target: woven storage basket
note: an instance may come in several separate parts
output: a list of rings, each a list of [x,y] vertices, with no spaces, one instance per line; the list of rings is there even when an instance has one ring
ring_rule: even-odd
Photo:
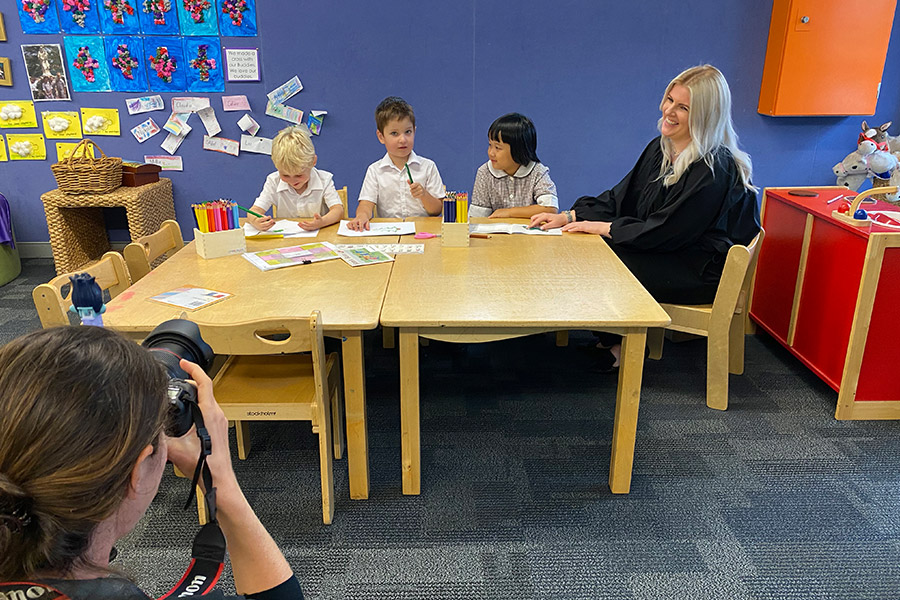
[[[59,190],[67,194],[106,193],[119,188],[122,182],[122,158],[107,157],[100,147],[90,139],[86,138],[76,145],[66,160],[50,165],[57,182]],[[101,158],[91,157],[87,152],[91,144],[100,152]],[[80,148],[82,156],[76,156]]]

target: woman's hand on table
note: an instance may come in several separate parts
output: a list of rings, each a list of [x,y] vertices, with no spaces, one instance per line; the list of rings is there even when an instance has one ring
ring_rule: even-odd
[[[562,228],[562,232],[579,232],[599,235],[605,237],[610,237],[610,229],[611,223],[602,221],[578,221],[566,224]]]

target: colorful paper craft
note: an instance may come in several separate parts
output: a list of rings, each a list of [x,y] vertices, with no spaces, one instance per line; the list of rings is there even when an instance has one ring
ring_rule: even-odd
[[[176,4],[182,0],[133,0],[138,3],[139,18],[142,32],[146,35],[176,35],[180,33]]]
[[[101,32],[99,15],[97,9],[98,5],[102,6],[102,0],[59,0],[59,17],[62,31],[65,33],[82,35],[87,34],[97,34]]]
[[[16,4],[18,8],[19,16],[22,29],[24,34],[58,34],[61,28],[59,19],[53,0],[17,0]]]
[[[82,125],[85,135],[96,135],[117,136],[121,135],[119,115],[118,109],[96,108],[81,108]]]
[[[184,92],[187,88],[187,76],[188,66],[185,61],[183,45],[179,38],[165,37],[144,37],[144,53],[147,69],[149,89],[156,92]]]
[[[82,136],[79,114],[77,111],[42,111],[41,115],[46,138],[51,139],[80,139]]]
[[[184,39],[184,51],[187,68],[187,90],[195,92],[223,92],[225,88],[224,83],[223,66],[221,58],[221,50],[219,38],[207,37],[192,37]]]
[[[134,36],[109,36],[104,38],[112,91],[143,92],[148,90],[147,76],[143,59],[144,55],[142,38]]]
[[[185,36],[205,36],[218,34],[215,0],[171,0],[177,5],[181,34]]]
[[[17,128],[17,129],[38,127],[38,125],[33,101],[4,101],[0,100],[0,128]]]
[[[144,163],[159,165],[163,171],[183,171],[183,164],[182,157],[178,156],[152,155],[144,155]]]
[[[256,36],[257,32],[255,0],[217,0],[220,35],[229,37],[240,36]]]
[[[222,96],[223,111],[236,111],[245,110],[250,111],[251,109],[249,102],[246,95],[235,95],[233,96]]]
[[[63,40],[65,49],[66,61],[73,90],[77,92],[102,92],[111,90],[109,64],[107,60],[103,38],[96,36],[65,36]]]
[[[320,134],[324,119],[327,114],[327,111],[311,111],[307,118],[307,126],[311,134],[316,135]]]
[[[146,96],[135,98],[128,98],[125,100],[128,113],[131,115],[160,110],[164,110],[165,105],[162,97],[158,95]]]
[[[97,5],[99,10],[100,26],[103,33],[108,34],[131,35],[140,33],[139,13],[141,0],[90,0],[93,4]]]
[[[46,160],[46,149],[43,135],[39,134],[7,134],[7,142],[9,147],[10,157],[12,161],[23,160]]]
[[[266,250],[253,253],[244,253],[243,257],[263,271],[328,260],[340,258],[333,245],[327,242],[318,242],[302,245]]]
[[[152,118],[149,118],[137,126],[131,129],[131,132],[139,143],[142,143],[160,132],[161,128],[154,122]]]

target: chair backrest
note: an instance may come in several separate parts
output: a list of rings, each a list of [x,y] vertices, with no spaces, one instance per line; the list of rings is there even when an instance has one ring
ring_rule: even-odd
[[[344,215],[343,219],[349,219],[348,205],[347,186],[342,187],[344,188],[337,189],[337,193],[341,200],[343,207]]]
[[[725,264],[712,308],[713,319],[718,314],[725,318],[729,319],[735,314],[742,312],[746,306],[750,285],[762,242],[765,232],[761,229],[757,236],[747,246],[735,245],[731,247],[727,255]]]
[[[114,298],[129,287],[131,283],[123,256],[116,252],[106,252],[99,261],[78,271],[57,276],[48,283],[39,285],[33,289],[33,299],[43,328],[70,325],[68,308],[71,304],[71,284],[69,277],[75,273],[88,273],[93,276],[101,289],[109,293],[110,299]]]
[[[139,238],[125,247],[123,253],[132,281],[136,282],[145,276],[151,270],[153,262],[165,254],[171,254],[183,248],[184,244],[182,234],[178,223],[173,220],[165,220],[158,231],[152,234]]]

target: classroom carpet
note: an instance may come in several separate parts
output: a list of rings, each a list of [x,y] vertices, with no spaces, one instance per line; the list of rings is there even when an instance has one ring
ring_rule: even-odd
[[[308,423],[251,423],[253,449],[247,461],[237,460],[231,438],[234,467],[247,497],[293,566],[308,599],[700,599],[792,599],[893,600],[900,597],[900,424],[893,421],[835,421],[836,394],[768,336],[746,336],[746,373],[730,378],[730,409],[720,413],[705,406],[705,340],[666,344],[663,359],[645,364],[631,494],[612,495],[607,484],[617,377],[590,371],[590,360],[578,347],[594,340],[590,334],[574,331],[569,347],[559,348],[550,334],[479,345],[432,344],[421,349],[422,493],[403,497],[400,484],[399,376],[397,350],[382,349],[379,330],[366,335],[367,409],[371,487],[369,500],[349,500],[346,459],[334,462],[336,502],[333,525],[322,525],[316,441]],[[129,574],[152,595],[160,595],[178,580],[189,560],[190,543],[197,528],[195,506],[182,510],[190,483],[174,477],[169,467],[146,518],[119,545],[115,566]],[[26,260],[23,276],[0,289],[1,341],[40,327],[29,296],[32,287],[53,277],[50,260]],[[234,593],[229,570],[220,585]]]

